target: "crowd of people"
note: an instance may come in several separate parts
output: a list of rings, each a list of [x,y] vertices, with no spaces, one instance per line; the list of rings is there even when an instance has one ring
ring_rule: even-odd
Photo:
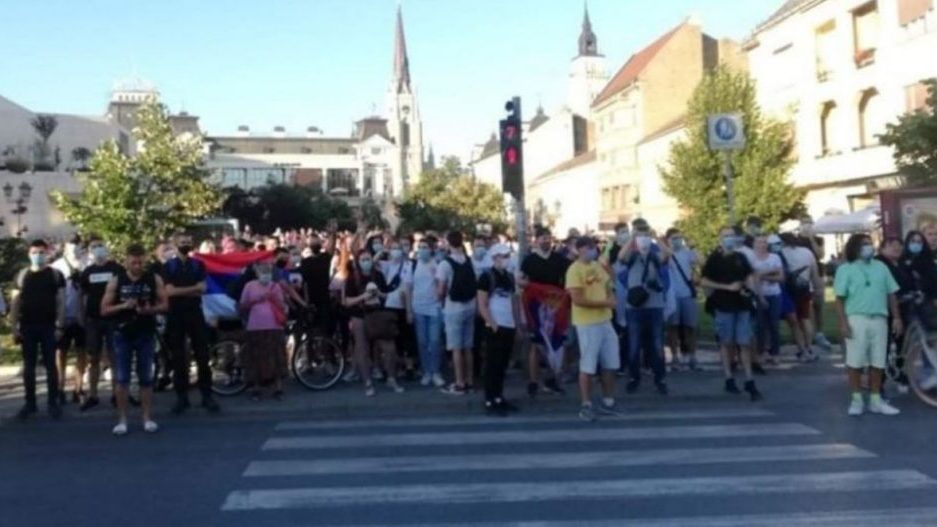
[[[23,349],[25,404],[17,416],[24,421],[36,412],[36,365],[40,355],[47,373],[48,413],[58,418],[66,401],[66,376],[69,353],[77,353],[71,400],[86,412],[98,406],[102,370],[109,367],[117,416],[114,435],[128,434],[128,408],[141,405],[143,430],[158,431],[152,412],[153,392],[173,387],[177,399],[171,411],[180,415],[189,409],[190,352],[194,356],[202,407],[213,414],[221,409],[212,395],[208,346],[218,321],[205,317],[201,300],[206,291],[206,266],[195,254],[265,252],[268,257],[251,265],[235,295],[246,340],[242,359],[251,397],[282,399],[287,360],[284,328],[290,318],[311,312],[318,327],[340,344],[354,366],[344,381],[361,383],[365,396],[374,397],[381,381],[389,392],[402,393],[408,381],[458,397],[481,390],[484,412],[501,417],[518,409],[504,395],[505,372],[513,362],[526,365],[528,396],[564,392],[565,380],[578,378],[582,420],[616,414],[616,377],[626,377],[626,393],[638,392],[647,369],[658,393],[668,395],[667,371],[698,368],[696,345],[703,310],[711,316],[721,353],[725,392],[763,398],[755,380],[781,353],[780,323],[788,323],[800,361],[813,362],[830,344],[822,332],[826,285],[821,261],[824,255],[822,239],[813,235],[808,217],[795,233],[764,233],[760,219],[751,217],[741,226],[721,230],[718,247],[703,260],[678,228],[658,235],[644,219],[617,225],[612,236],[604,238],[572,232],[558,240],[546,227],[535,227],[531,250],[524,255],[507,235],[420,232],[397,236],[382,232],[299,229],[265,236],[221,236],[204,239],[197,248],[191,236],[182,233],[150,250],[138,245],[128,247],[120,263],[110,257],[106,239],[74,237],[57,249],[38,239],[29,245],[29,264],[15,279],[10,308],[11,322]],[[877,258],[869,236],[853,235],[833,281],[851,391],[849,414],[899,412],[882,397],[882,375],[888,350],[912,314],[899,300],[916,291],[932,305],[937,296],[937,230],[931,233],[910,232],[906,240],[886,239]],[[563,324],[555,311],[542,320],[525,302],[524,292],[537,288],[566,298],[570,325],[560,346],[556,346],[546,325]],[[869,405],[860,393],[860,375],[870,369]],[[593,404],[592,382],[598,376],[602,396]],[[165,322],[165,349],[156,347],[157,333]],[[139,401],[128,392],[133,373],[139,387]]]

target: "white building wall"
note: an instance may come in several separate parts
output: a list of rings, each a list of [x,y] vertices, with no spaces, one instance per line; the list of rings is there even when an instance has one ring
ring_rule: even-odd
[[[874,63],[860,69],[855,64],[853,10],[869,3],[865,0],[826,0],[755,35],[758,44],[748,55],[751,74],[757,83],[759,101],[768,115],[795,124],[798,161],[792,173],[793,183],[808,187],[807,206],[812,215],[819,216],[832,211],[848,211],[857,207],[848,197],[867,192],[863,184],[847,184],[843,182],[864,178],[889,178],[895,171],[891,149],[875,144],[863,145],[860,135],[859,107],[862,91],[875,88],[878,100],[872,112],[873,132],[883,132],[885,123],[895,121],[906,109],[905,88],[927,78],[937,76],[937,13],[932,9],[925,18],[904,27],[899,24],[896,0],[878,0],[879,26]],[[837,104],[829,136],[830,152],[824,153],[822,148],[821,115],[823,104],[829,101]],[[828,52],[823,52],[824,46],[817,38],[817,29],[831,20],[835,25]],[[830,76],[822,83],[818,78],[818,53],[823,59]],[[834,184],[834,191],[817,188]]]
[[[673,144],[686,138],[686,128],[679,128],[659,137],[638,145],[638,157],[640,161],[638,175],[638,186],[640,201],[636,208],[640,216],[648,221],[651,226],[661,234],[673,225],[681,216],[680,208],[676,200],[665,193],[661,176],[661,170],[669,166],[669,159],[671,148]]]
[[[0,187],[10,184],[14,187],[13,198],[17,198],[19,186],[26,181],[32,186],[31,197],[25,204],[27,211],[21,218],[21,225],[27,228],[24,238],[30,239],[38,237],[53,237],[59,239],[74,232],[74,227],[67,223],[64,217],[54,204],[51,195],[55,189],[69,194],[78,193],[82,189],[78,179],[70,172],[47,172],[16,174],[6,171],[0,171]],[[14,205],[0,207],[0,217],[5,225],[0,228],[0,235],[7,237],[14,235],[17,229],[17,216],[11,212]]]
[[[568,109],[563,109],[533,131],[527,133],[524,143],[524,168],[526,181],[531,181],[563,162],[575,157],[574,144],[573,115]]]
[[[598,230],[600,211],[599,178],[599,168],[595,161],[538,179],[527,186],[527,204],[535,204],[541,199],[550,213],[559,210],[554,232],[558,236],[563,235],[574,227],[582,232]],[[533,213],[532,205],[528,205],[528,215]],[[561,206],[556,209],[557,202]]]
[[[502,188],[501,160],[500,155],[495,154],[474,162],[472,166],[476,180],[480,182],[494,185],[498,190]]]

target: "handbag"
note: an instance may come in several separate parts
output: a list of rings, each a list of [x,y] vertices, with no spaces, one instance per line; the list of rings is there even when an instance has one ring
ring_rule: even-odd
[[[641,284],[637,286],[629,288],[627,292],[627,301],[630,306],[634,308],[640,308],[649,300],[650,296],[646,286],[647,276],[653,261],[649,255],[644,268],[641,279]]]
[[[386,310],[377,310],[365,314],[364,319],[365,333],[369,341],[386,340],[393,340],[397,338],[399,334],[398,318],[396,313]]]

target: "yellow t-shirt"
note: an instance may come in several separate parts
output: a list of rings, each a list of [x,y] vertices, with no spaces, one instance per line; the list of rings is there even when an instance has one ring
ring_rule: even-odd
[[[585,264],[578,260],[569,267],[566,277],[566,289],[583,289],[585,299],[592,301],[606,301],[609,297],[611,288],[610,277],[607,271],[597,262]],[[572,308],[572,324],[577,325],[590,325],[612,320],[612,308],[591,308],[581,307],[573,303]]]

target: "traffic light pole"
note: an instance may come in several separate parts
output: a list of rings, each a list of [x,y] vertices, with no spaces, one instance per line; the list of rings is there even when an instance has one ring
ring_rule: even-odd
[[[515,215],[517,240],[519,253],[521,258],[526,255],[528,247],[526,214],[525,205],[525,189],[523,167],[523,126],[520,97],[514,97],[505,104],[506,118],[500,121],[500,142],[502,177],[502,190],[512,196],[512,208]]]
[[[512,200],[515,216],[519,258],[518,259],[519,266],[524,256],[528,254],[529,247],[527,230],[526,209],[523,195],[520,199],[514,198]]]

